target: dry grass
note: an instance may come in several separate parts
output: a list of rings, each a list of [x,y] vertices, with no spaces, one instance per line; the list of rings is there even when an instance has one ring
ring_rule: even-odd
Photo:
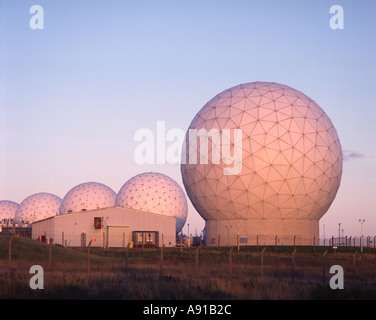
[[[91,248],[90,274],[88,270],[87,249],[69,249],[53,246],[51,264],[49,258],[49,246],[24,239],[13,239],[11,271],[8,264],[8,238],[0,237],[0,299],[92,299],[167,300],[171,299],[185,300],[189,299],[200,300],[226,300],[271,299],[275,300],[316,299],[376,299],[376,256],[374,252],[360,254],[356,255],[355,278],[353,278],[353,253],[337,253],[329,252],[326,256],[326,282],[323,284],[322,263],[322,252],[313,254],[310,248],[299,248],[295,257],[294,272],[292,279],[291,248],[279,249],[279,253],[275,253],[273,248],[268,248],[263,259],[263,282],[261,278],[261,255],[253,248],[243,248],[239,251],[233,250],[231,268],[229,262],[229,249],[201,248],[199,252],[198,273],[196,267],[196,250],[192,248],[183,250],[172,248],[164,250],[163,272],[161,275],[160,250],[129,250],[128,259],[128,268],[125,270],[125,250],[107,250]],[[329,268],[336,263],[344,268],[345,290],[331,290],[328,285],[330,277]],[[32,290],[29,285],[30,278],[29,269],[32,264],[38,264],[44,267],[44,290]]]

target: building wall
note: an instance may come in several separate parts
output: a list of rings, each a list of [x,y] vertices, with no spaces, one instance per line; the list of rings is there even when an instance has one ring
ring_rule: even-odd
[[[91,210],[83,212],[61,215],[33,223],[32,232],[32,238],[35,239],[45,234],[54,239],[54,243],[66,246],[79,246],[83,245],[87,246],[92,239],[93,241],[91,246],[104,247],[120,247],[127,246],[132,240],[132,231],[159,231],[159,245],[163,242],[166,247],[175,246],[176,242],[176,218],[129,209],[116,207]],[[100,217],[102,221],[101,229],[94,229],[94,217]]]
[[[38,239],[38,237],[41,241],[41,237],[44,236],[49,238],[52,237],[53,239],[52,235],[54,235],[54,217],[50,217],[52,218],[44,219],[37,223],[33,223],[32,226],[32,239]]]

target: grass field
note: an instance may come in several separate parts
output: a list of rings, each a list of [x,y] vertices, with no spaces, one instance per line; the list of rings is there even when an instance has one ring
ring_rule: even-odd
[[[294,247],[276,247],[244,247],[232,249],[230,262],[230,248],[184,248],[181,253],[180,248],[163,248],[163,266],[160,249],[129,249],[127,254],[125,249],[104,250],[100,248],[90,248],[90,258],[88,258],[88,248],[64,248],[60,246],[48,245],[28,239],[13,237],[11,249],[11,261],[9,261],[9,236],[0,236],[0,299],[97,299],[158,300],[226,300],[271,299],[275,300],[314,299],[376,299],[376,250],[365,248],[362,254],[358,248],[339,247],[336,253],[331,247],[309,247],[297,246],[294,258],[292,254]],[[341,265],[344,271],[344,290],[331,290],[328,282],[332,276],[329,272],[331,265]],[[44,290],[31,289],[29,283],[32,276],[29,271],[31,265],[41,265],[44,271]],[[325,273],[323,275],[323,254],[325,250]]]

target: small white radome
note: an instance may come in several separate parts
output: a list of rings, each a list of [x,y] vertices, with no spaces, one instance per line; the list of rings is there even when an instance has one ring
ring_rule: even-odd
[[[34,194],[24,199],[20,204],[16,212],[15,217],[15,221],[18,223],[30,223],[54,216],[58,214],[61,202],[61,198],[53,194],[43,192]]]
[[[147,172],[135,176],[129,180],[123,185],[118,193],[116,200],[116,206],[151,212],[164,215],[171,216],[176,218],[176,232],[180,232],[186,222],[188,211],[187,199],[181,187],[172,179],[164,174],[153,172]]]
[[[61,215],[70,213],[103,208],[115,206],[116,192],[109,187],[101,183],[95,182],[86,182],[78,185],[72,188],[65,196],[62,201],[59,214]]]

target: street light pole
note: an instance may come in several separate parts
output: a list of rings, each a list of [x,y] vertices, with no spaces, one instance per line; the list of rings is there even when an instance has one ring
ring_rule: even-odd
[[[340,245],[340,229],[341,223],[339,223],[339,236],[338,245]]]
[[[361,236],[360,240],[361,248],[361,252],[363,252],[363,243],[362,245],[363,239],[363,224],[365,221],[365,219],[361,220],[360,218],[359,221],[361,225]]]

